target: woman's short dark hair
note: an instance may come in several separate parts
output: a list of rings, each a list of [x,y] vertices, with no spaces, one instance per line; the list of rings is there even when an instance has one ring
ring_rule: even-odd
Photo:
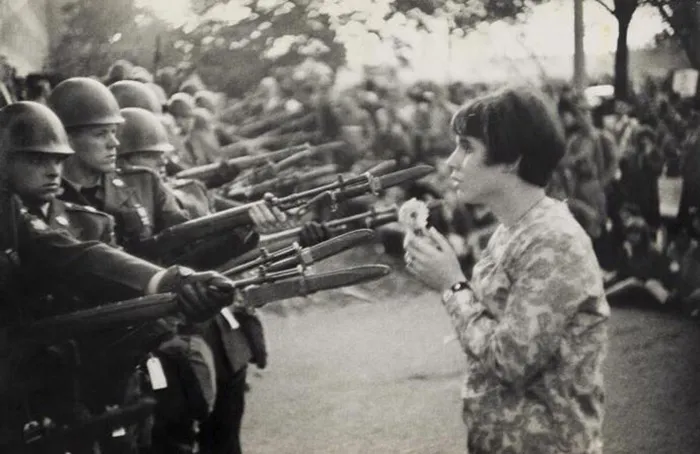
[[[519,160],[517,175],[526,182],[544,188],[548,183],[554,170],[565,153],[565,141],[563,129],[553,104],[538,90],[528,87],[508,87],[478,98],[458,110],[453,117],[451,125],[453,132],[460,137],[470,136],[480,139],[487,147],[486,165],[505,164],[512,164]]]

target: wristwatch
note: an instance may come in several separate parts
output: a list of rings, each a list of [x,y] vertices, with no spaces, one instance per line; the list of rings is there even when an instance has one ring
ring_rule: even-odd
[[[445,302],[452,298],[454,294],[462,290],[467,289],[471,290],[470,284],[466,281],[459,281],[451,286],[451,287],[445,290],[442,295],[442,301]]]

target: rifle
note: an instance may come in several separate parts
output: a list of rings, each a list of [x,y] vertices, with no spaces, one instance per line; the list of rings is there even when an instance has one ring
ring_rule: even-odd
[[[270,115],[261,119],[253,119],[255,120],[243,124],[238,127],[234,131],[236,135],[246,138],[252,138],[257,137],[286,123],[295,121],[310,115],[303,111],[298,111],[296,112],[284,112],[277,114]]]
[[[341,150],[345,147],[345,143],[340,141],[335,141],[310,147],[279,161],[275,163],[269,162],[266,165],[256,169],[251,169],[239,177],[235,183],[248,184],[254,184],[276,176],[282,171],[318,154],[328,152],[332,152],[337,150]]]
[[[300,264],[306,266],[338,253],[344,251],[373,238],[374,232],[368,229],[355,230],[306,248],[301,248],[297,242],[290,246],[279,250],[271,254],[263,252],[256,258],[225,270],[222,274],[231,277],[255,268],[264,267],[266,271],[277,271]]]
[[[314,132],[301,131],[275,136],[262,136],[233,143],[220,148],[220,154],[225,157],[231,157],[253,154],[255,150],[263,149],[274,150],[284,147],[288,147],[316,141],[318,133]]]
[[[181,179],[197,179],[202,180],[205,184],[211,180],[219,177],[222,165],[236,168],[239,170],[243,170],[254,167],[261,164],[273,162],[278,159],[282,160],[309,148],[308,144],[293,146],[276,151],[252,156],[244,156],[230,159],[221,163],[214,163],[191,168],[178,172],[175,177]]]
[[[265,197],[266,202],[284,211],[301,206],[299,216],[305,212],[303,204],[308,203],[317,203],[319,194],[330,200],[334,208],[339,202],[368,193],[377,194],[387,188],[420,178],[432,172],[433,167],[425,165],[420,165],[388,174],[376,178],[369,173],[344,180],[340,175],[337,182],[278,198],[270,194]],[[239,226],[250,224],[252,221],[249,214],[249,209],[261,201],[255,201],[173,226],[143,241],[137,246],[143,255],[154,257],[162,256],[164,251],[169,252],[183,248],[197,240],[208,236],[221,234]]]
[[[40,320],[29,325],[22,335],[29,339],[39,339],[43,341],[49,337],[61,336],[63,339],[86,333],[151,321],[178,314],[177,295],[170,293],[165,293],[108,304]],[[235,287],[241,290],[244,300],[243,307],[260,307],[270,302],[293,297],[378,279],[391,273],[391,268],[385,265],[363,265],[334,271],[308,275],[303,267],[263,274],[235,281]],[[254,286],[256,299],[252,303],[247,300],[248,286]],[[280,289],[284,289],[286,294],[279,294]],[[263,300],[262,295],[269,295],[267,300]],[[260,290],[270,287],[268,291]]]
[[[49,421],[31,421],[25,424],[22,431],[21,440],[17,439],[5,440],[0,441],[0,451],[25,454],[44,452],[48,449],[57,449],[61,446],[67,446],[76,440],[97,439],[107,432],[138,423],[150,415],[156,407],[156,399],[146,397],[133,404],[108,410],[101,414],[77,422],[73,425],[62,425],[58,427],[51,427]]]
[[[327,176],[337,172],[337,166],[333,164],[318,167],[302,174],[297,173],[287,176],[280,176],[256,184],[234,187],[227,194],[228,198],[235,199],[251,199],[260,197],[269,192],[277,193],[292,189],[303,183],[309,182],[321,177]]]
[[[269,136],[280,135],[300,131],[308,130],[316,125],[316,116],[313,112],[302,117],[289,120],[271,130],[264,132],[263,135]]]
[[[393,205],[387,208],[378,210],[374,208],[365,212],[329,221],[322,223],[332,235],[338,235],[352,228],[371,229],[394,222],[398,221],[398,205]],[[243,265],[251,261],[260,259],[266,256],[273,256],[288,248],[289,241],[297,240],[302,227],[294,227],[283,231],[261,236],[259,242],[261,246],[237,257],[233,260],[227,262],[226,266],[232,269]],[[429,212],[441,206],[439,201],[434,201],[428,204]]]

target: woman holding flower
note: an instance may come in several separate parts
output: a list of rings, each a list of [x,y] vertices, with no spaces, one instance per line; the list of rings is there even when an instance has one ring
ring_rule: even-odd
[[[565,149],[563,132],[552,106],[537,92],[528,88],[515,88],[489,94],[460,109],[451,120],[457,146],[448,160],[452,188],[459,192],[464,203],[487,205],[500,222],[469,279],[461,271],[457,258],[445,238],[434,230],[415,229],[406,236],[406,268],[429,286],[441,292],[443,304],[455,328],[467,360],[467,375],[463,390],[463,418],[467,427],[467,444],[469,453],[579,453],[602,453],[603,387],[602,367],[607,345],[606,322],[609,316],[600,270],[589,237],[570,213],[565,203],[547,197],[544,190]]]

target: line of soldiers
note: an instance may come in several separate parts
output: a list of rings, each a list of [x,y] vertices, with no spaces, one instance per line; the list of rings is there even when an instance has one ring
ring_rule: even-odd
[[[267,199],[259,201],[251,192],[246,204],[218,196],[210,189],[229,182],[242,172],[249,182],[256,179],[222,157],[221,142],[212,142],[212,115],[198,116],[192,100],[182,93],[171,97],[166,107],[173,121],[162,121],[162,103],[143,82],[122,80],[107,86],[91,78],[74,77],[61,82],[50,92],[45,105],[22,100],[0,110],[0,151],[2,175],[2,255],[3,327],[11,335],[35,321],[98,305],[149,294],[176,293],[178,315],[71,336],[45,348],[19,349],[10,336],[7,346],[22,353],[2,361],[2,391],[9,404],[2,413],[0,444],[21,452],[121,453],[240,452],[240,432],[248,363],[266,368],[267,358],[262,325],[235,282],[214,271],[196,272],[192,270],[228,269],[231,259],[257,250],[261,234],[289,229],[302,248],[325,242],[331,234],[329,227],[313,221],[314,205],[303,223]],[[173,229],[227,222],[236,206],[247,221],[223,226],[180,247],[148,248],[143,245],[156,238],[167,238]],[[379,181],[367,177],[365,186],[337,182],[318,194],[335,199],[347,190],[356,195],[372,191]],[[215,181],[184,180],[171,176],[189,166],[213,163]],[[56,427],[80,427],[56,442]],[[367,223],[361,215],[355,224],[338,224],[344,231]],[[191,131],[198,127],[207,132],[198,143]],[[257,300],[285,298],[276,290]],[[295,289],[310,291],[306,280],[298,280]],[[209,156],[198,153],[207,147],[211,147]],[[319,183],[296,179],[307,186]],[[298,183],[285,190],[300,190]],[[396,217],[383,216],[384,224]],[[143,423],[143,414],[153,414]]]

